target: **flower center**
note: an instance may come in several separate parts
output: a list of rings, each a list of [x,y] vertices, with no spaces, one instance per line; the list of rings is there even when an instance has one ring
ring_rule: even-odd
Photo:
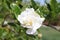
[[[30,21],[25,24],[28,25],[32,26],[32,21]]]
[[[28,26],[32,26],[32,20],[28,20],[30,21],[24,21],[24,25]]]

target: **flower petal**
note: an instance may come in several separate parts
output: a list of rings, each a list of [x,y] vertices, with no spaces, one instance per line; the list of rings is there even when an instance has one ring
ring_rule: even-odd
[[[36,28],[35,30],[31,29],[29,29],[25,32],[28,34],[32,35],[36,33]]]

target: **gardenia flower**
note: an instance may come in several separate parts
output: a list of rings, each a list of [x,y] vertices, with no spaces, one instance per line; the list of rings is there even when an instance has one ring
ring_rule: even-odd
[[[27,28],[28,28],[26,32],[27,34],[31,34],[32,35],[36,33],[37,29],[41,27],[42,23],[43,22],[45,18],[41,18],[40,15],[35,12],[33,8],[26,8],[26,10],[20,13],[22,14],[18,15],[18,18],[17,18],[19,22],[20,22],[22,27]]]

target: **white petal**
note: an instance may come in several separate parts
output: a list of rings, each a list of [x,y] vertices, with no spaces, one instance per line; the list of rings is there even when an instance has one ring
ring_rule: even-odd
[[[41,27],[42,24],[36,23],[34,24],[33,25],[33,29],[37,29]]]
[[[42,23],[45,19],[46,18],[41,18]]]
[[[26,11],[31,11],[31,12],[35,10],[32,8],[26,8]]]
[[[20,23],[24,23],[21,21],[23,21],[21,15],[20,16],[19,14],[17,18]]]
[[[25,32],[28,34],[33,35],[36,33],[36,28],[35,30],[31,29],[29,29]]]
[[[40,24],[42,24],[45,19],[46,18],[40,18]]]
[[[9,23],[6,21],[4,21],[4,25],[7,24]]]

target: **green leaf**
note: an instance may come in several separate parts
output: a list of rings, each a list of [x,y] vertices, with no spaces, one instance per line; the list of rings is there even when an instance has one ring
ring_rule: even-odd
[[[50,5],[51,5],[51,9],[54,11],[56,11],[57,7],[57,1],[55,0],[51,0]]]
[[[38,7],[34,0],[31,0],[32,7],[36,10]]]
[[[12,10],[12,11],[14,14],[16,18],[17,18],[17,17],[20,13],[20,11],[21,13],[20,8],[17,4],[13,3],[10,5],[10,6]]]

